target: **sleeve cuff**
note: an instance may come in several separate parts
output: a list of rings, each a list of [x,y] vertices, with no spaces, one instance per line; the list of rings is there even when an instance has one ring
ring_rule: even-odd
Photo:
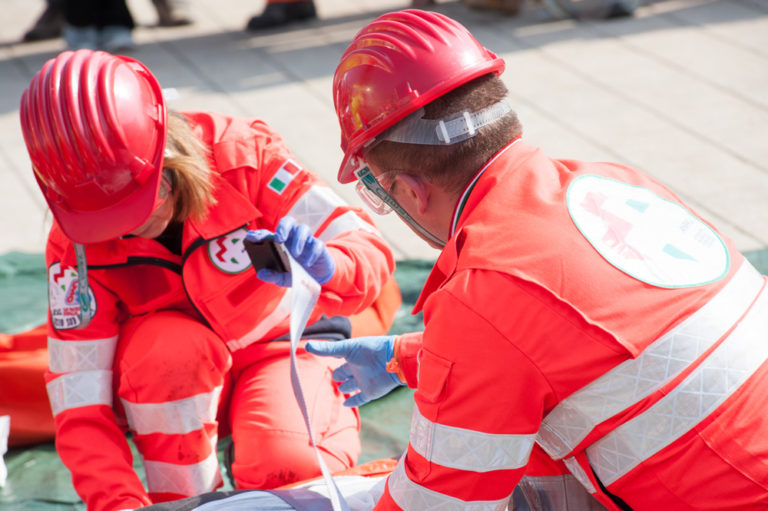
[[[416,388],[417,384],[418,366],[418,359],[417,355],[421,348],[422,342],[422,332],[414,332],[400,335],[395,339],[394,350],[394,355],[386,367],[389,372],[396,373],[399,379],[411,388]]]

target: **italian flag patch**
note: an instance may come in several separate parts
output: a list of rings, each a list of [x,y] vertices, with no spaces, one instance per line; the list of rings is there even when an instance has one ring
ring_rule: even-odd
[[[293,178],[297,175],[300,168],[298,164],[290,160],[286,160],[270,180],[267,185],[268,188],[278,194],[281,194],[287,187]]]

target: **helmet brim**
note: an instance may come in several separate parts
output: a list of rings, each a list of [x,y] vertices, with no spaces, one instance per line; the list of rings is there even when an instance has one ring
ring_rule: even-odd
[[[130,233],[145,223],[152,214],[157,199],[162,172],[156,172],[133,193],[122,200],[107,207],[97,210],[85,211],[81,210],[73,212],[49,200],[49,206],[55,219],[66,236],[75,243],[84,244],[93,244],[115,239]],[[104,218],[110,218],[111,222],[105,225]]]

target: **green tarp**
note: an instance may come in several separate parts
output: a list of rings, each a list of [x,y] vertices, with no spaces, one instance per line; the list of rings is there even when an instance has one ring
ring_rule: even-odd
[[[3,511],[54,510],[85,510],[84,506],[73,490],[68,472],[58,458],[51,442],[31,447],[12,449],[4,456],[9,474],[5,488],[0,489],[0,507]],[[38,254],[8,253],[0,257],[0,332],[15,333],[36,326],[44,320],[47,301],[45,270],[43,256]],[[402,388],[381,399],[361,407],[363,449],[360,462],[396,456],[402,453],[407,445],[412,405],[412,390]],[[390,333],[401,333],[420,330],[423,325],[421,315],[412,316],[410,312],[431,267],[431,261],[400,261],[394,274],[403,294],[403,304],[397,314]],[[746,253],[749,260],[764,274],[768,274],[768,249]],[[137,473],[144,475],[139,459],[134,451],[134,463]],[[227,481],[223,490],[233,489]],[[224,438],[219,447],[225,446],[228,440]],[[220,461],[223,450],[219,449]]]

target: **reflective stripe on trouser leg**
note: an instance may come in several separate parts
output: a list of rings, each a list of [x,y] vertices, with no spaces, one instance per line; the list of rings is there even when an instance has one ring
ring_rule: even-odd
[[[118,394],[129,425],[135,434],[134,441],[143,458],[151,499],[158,501],[195,495],[215,489],[222,483],[216,453],[217,429],[216,415],[223,383],[231,365],[231,358],[222,340],[209,329],[193,318],[177,312],[162,312],[131,320],[122,328],[116,356],[119,385]]]
[[[191,464],[183,464],[144,460],[144,464],[147,480],[148,490],[151,496],[159,494],[168,494],[179,495],[188,497],[215,490],[222,483],[216,449],[217,435],[212,435],[210,442],[210,454],[200,462]]]
[[[404,455],[398,463],[387,481],[388,489],[391,497],[400,508],[408,510],[431,511],[501,511],[505,510],[511,495],[503,499],[492,501],[466,501],[432,490],[420,485],[409,479],[404,467]]]

